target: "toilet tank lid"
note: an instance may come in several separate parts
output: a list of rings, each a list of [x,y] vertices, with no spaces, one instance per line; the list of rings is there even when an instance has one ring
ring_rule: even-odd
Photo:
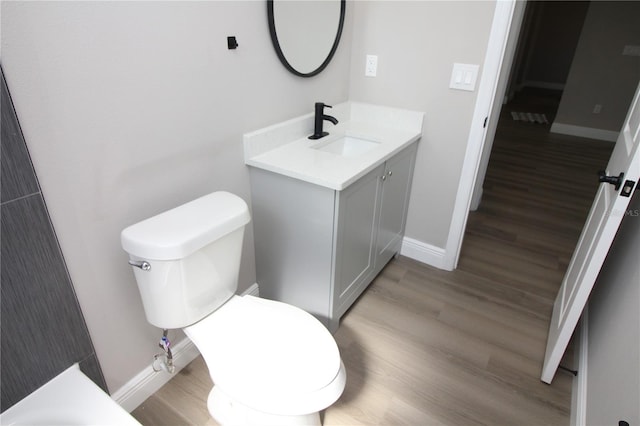
[[[228,192],[221,191],[209,194],[130,226],[121,232],[121,245],[130,254],[143,259],[164,260],[171,260],[184,258],[219,238],[249,223],[250,217],[247,205],[241,198]]]

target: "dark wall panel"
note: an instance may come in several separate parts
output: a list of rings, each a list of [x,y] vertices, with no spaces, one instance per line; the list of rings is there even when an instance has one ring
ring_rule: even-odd
[[[73,364],[78,362],[84,372],[102,388],[106,387],[69,275],[44,203],[22,134],[2,74],[2,117],[1,170],[0,237],[1,261],[0,280],[0,371],[2,382],[0,389],[0,410],[5,410]]]
[[[39,191],[38,185],[16,116],[11,101],[3,75],[0,86],[1,108],[1,143],[0,160],[2,189],[0,198],[1,202],[13,200],[23,196],[35,193]]]

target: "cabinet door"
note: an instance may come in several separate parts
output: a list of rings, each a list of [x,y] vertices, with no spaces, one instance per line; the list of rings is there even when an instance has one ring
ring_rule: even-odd
[[[400,250],[404,232],[412,177],[415,159],[416,143],[391,159],[386,163],[384,172],[385,178],[383,182],[380,206],[380,215],[376,246],[376,273]]]
[[[344,190],[337,193],[338,200],[337,207],[337,218],[335,232],[336,250],[335,248],[334,302],[333,313],[336,318],[340,317],[366,287],[372,279],[374,273],[375,247],[381,178],[384,171],[384,164],[377,168]]]

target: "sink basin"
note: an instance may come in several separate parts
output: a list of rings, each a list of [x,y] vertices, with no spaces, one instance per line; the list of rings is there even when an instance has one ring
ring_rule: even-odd
[[[350,136],[345,136],[325,144],[321,144],[314,147],[313,148],[318,150],[335,154],[345,157],[354,157],[365,153],[379,146],[379,142],[374,141]]]

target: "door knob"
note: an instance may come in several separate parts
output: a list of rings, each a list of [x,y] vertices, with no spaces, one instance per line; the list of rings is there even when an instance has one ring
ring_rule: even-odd
[[[608,183],[614,185],[615,190],[617,191],[620,187],[622,183],[624,175],[624,173],[620,173],[619,176],[607,176],[604,170],[600,170],[598,173],[599,177],[599,182],[604,183]]]

